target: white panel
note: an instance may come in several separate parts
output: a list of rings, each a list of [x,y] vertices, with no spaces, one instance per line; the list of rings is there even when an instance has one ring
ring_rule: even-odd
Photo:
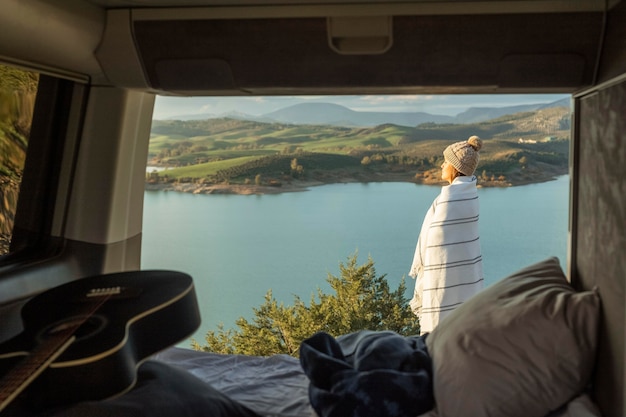
[[[145,78],[142,66],[137,53],[132,32],[131,23],[131,13],[129,9],[115,9],[107,12],[107,22],[101,45],[97,48],[96,55],[97,59],[100,61],[108,82],[113,85],[122,86],[128,88],[135,88],[144,89],[148,88],[148,84]]]
[[[14,64],[23,65],[37,70],[76,79],[84,79],[88,76],[97,78],[101,73],[101,69],[92,54],[99,43],[105,20],[104,11],[85,2],[73,0],[66,0],[49,3],[38,0],[2,0],[0,16],[0,59]]]
[[[143,195],[150,129],[155,96],[153,94],[107,87],[96,87],[91,90],[78,157],[76,173],[72,190],[65,237],[75,240],[92,243],[107,244],[122,241],[140,234],[142,225]]]

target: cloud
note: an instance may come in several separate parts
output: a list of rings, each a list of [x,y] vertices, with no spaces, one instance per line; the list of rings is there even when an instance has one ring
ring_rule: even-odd
[[[348,106],[353,110],[358,111],[396,112],[415,112],[420,111],[438,114],[433,105],[440,98],[432,95],[367,95],[356,97],[352,106]]]
[[[429,95],[380,95],[382,96],[374,95],[367,95],[359,98],[361,100],[367,103],[373,104],[390,103],[406,103],[427,102],[435,99],[435,96]]]

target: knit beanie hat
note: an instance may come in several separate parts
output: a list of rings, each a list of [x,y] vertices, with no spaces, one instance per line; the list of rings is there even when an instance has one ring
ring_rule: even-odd
[[[444,150],[443,154],[446,161],[456,168],[456,170],[463,174],[463,175],[470,176],[475,172],[479,159],[479,151],[482,146],[482,140],[477,136],[472,136],[466,141],[457,142],[449,146]]]

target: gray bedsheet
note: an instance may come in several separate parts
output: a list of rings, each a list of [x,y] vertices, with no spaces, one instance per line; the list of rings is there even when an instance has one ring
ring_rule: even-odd
[[[152,357],[152,358],[186,370],[205,382],[228,397],[266,417],[315,417],[316,415],[309,403],[308,392],[309,381],[303,371],[297,358],[286,355],[277,355],[266,357],[235,355],[225,355],[195,351],[182,348],[170,348]]]
[[[152,358],[187,371],[236,402],[245,406],[265,417],[317,417],[308,400],[309,381],[297,359],[286,355],[278,355],[267,357],[236,355],[225,355],[201,352],[180,348],[170,348],[156,355]],[[601,417],[597,407],[587,394],[581,394],[562,409],[546,417]],[[418,417],[439,417],[436,408]]]

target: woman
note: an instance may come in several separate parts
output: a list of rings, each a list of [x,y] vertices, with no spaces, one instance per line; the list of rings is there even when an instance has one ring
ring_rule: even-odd
[[[481,290],[483,286],[483,278],[482,260],[479,237],[479,209],[477,187],[477,178],[473,175],[477,166],[482,142],[478,136],[472,136],[467,141],[457,142],[447,147],[443,152],[442,179],[449,182],[434,201],[425,217],[418,240],[413,261],[409,275],[416,279],[414,296],[410,303],[411,309],[420,319],[421,334],[429,333],[451,312],[466,300]]]

